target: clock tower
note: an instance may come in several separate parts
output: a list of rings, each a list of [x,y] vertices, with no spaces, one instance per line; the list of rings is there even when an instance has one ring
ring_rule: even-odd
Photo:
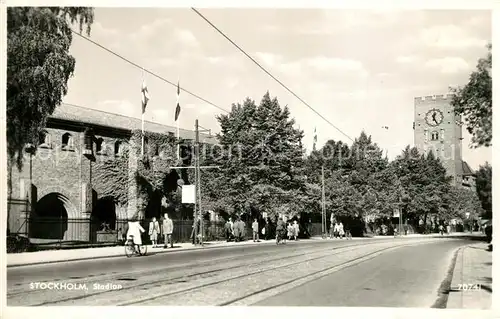
[[[450,93],[445,95],[439,95],[420,97],[414,98],[414,143],[421,154],[426,154],[431,150],[436,157],[440,158],[446,170],[448,175],[453,177],[452,185],[461,185],[464,178],[464,171],[462,157],[462,128],[461,117],[454,114],[453,107],[451,104],[452,96]]]

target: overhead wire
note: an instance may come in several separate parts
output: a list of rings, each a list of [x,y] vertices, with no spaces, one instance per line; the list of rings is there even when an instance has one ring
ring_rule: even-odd
[[[206,22],[219,33],[234,46],[242,53],[247,57],[255,64],[264,72],[274,80],[295,97],[311,110],[322,119],[329,124],[339,132],[352,141],[354,141],[350,136],[345,133],[335,125],[316,110],[287,86],[273,75],[258,62],[230,38],[213,23],[197,10],[192,7],[190,8],[197,14]]]
[[[74,30],[71,31],[80,37],[85,40],[95,45],[117,57],[130,64],[159,79],[173,86],[177,87],[177,83],[172,82],[157,74],[126,58],[110,49],[87,37]],[[205,99],[194,93],[179,86],[180,90],[218,109],[226,113],[229,113],[229,111]]]

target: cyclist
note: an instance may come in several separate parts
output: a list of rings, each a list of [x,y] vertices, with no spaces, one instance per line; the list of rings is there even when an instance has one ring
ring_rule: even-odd
[[[134,244],[134,247],[138,253],[138,247],[142,245],[142,241],[141,234],[145,232],[144,228],[140,225],[140,223],[137,219],[133,219],[133,220],[128,222],[128,226],[127,237],[129,240],[132,239]]]

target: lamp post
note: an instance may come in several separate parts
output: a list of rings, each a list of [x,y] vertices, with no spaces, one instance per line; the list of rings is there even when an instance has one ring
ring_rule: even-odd
[[[468,222],[470,232],[472,233],[472,226],[470,218],[470,214],[468,211],[466,214],[467,224]]]
[[[325,239],[326,239],[326,220],[325,201],[325,193],[324,174],[324,166],[322,166],[322,238]]]

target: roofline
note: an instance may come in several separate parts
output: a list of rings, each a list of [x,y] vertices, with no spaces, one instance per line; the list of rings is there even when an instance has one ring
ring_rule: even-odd
[[[98,124],[91,122],[84,121],[70,120],[63,118],[58,117],[54,115],[50,115],[49,119],[65,121],[69,124],[69,122],[82,123],[96,127],[103,128],[107,128],[116,131],[126,131],[131,132],[135,129],[125,129],[121,127],[109,126]],[[83,106],[64,102],[60,104],[62,104],[83,109],[90,110],[97,112],[125,118],[129,119],[138,120],[142,120],[139,118],[133,117],[111,112]],[[149,123],[149,124],[161,126],[165,128],[164,134],[168,134],[169,130],[173,130],[174,134],[177,128],[173,126],[166,125],[161,123],[144,120],[144,124]],[[205,133],[199,132],[200,137],[208,138],[215,137],[215,134],[209,134],[211,135]],[[180,127],[179,129],[184,131],[195,132],[195,130],[182,128]],[[149,132],[151,131],[145,130]]]

